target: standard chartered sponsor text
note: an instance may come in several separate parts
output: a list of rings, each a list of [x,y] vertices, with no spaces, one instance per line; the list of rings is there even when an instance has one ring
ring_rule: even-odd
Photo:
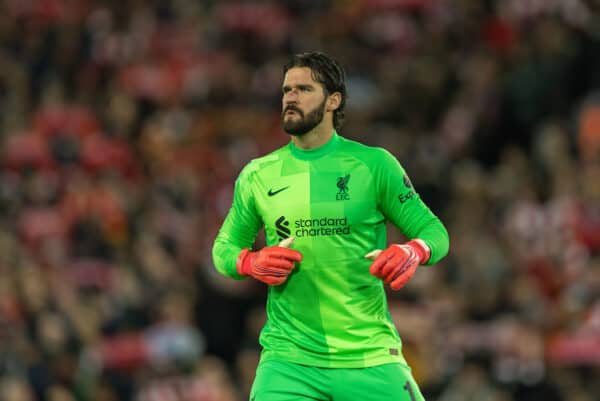
[[[324,218],[306,219],[299,219],[294,221],[295,233],[295,237],[316,236],[345,235],[350,234],[350,227],[347,222],[347,218],[332,218],[322,217]]]

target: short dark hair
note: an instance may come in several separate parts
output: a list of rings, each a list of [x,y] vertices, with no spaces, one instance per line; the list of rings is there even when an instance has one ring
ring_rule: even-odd
[[[289,69],[296,67],[307,67],[311,69],[313,79],[323,85],[327,95],[337,92],[341,93],[342,97],[339,107],[333,112],[333,123],[335,128],[339,129],[342,125],[344,117],[344,109],[347,96],[345,82],[345,73],[342,67],[336,60],[321,52],[306,52],[293,55],[289,61],[284,65],[284,76]]]

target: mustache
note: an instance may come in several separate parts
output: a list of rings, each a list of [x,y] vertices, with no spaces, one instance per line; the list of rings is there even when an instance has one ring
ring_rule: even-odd
[[[284,114],[288,111],[294,111],[298,113],[302,116],[303,116],[303,114],[302,110],[297,107],[293,105],[286,106],[282,113],[283,114]]]

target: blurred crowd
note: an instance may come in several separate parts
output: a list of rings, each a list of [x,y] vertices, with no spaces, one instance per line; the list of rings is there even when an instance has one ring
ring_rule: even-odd
[[[219,1],[155,0],[4,0],[0,10],[0,401],[239,401],[247,398],[259,354],[258,333],[264,321],[265,286],[251,280],[235,281],[218,276],[211,262],[211,244],[231,202],[233,183],[243,164],[288,142],[280,127],[280,91],[283,64],[293,52],[325,50],[346,66],[349,97],[343,136],[388,149],[403,163],[419,193],[449,227],[451,254],[435,267],[422,267],[404,290],[389,294],[391,312],[404,342],[404,351],[427,400],[548,401],[595,401],[600,393],[600,2],[593,0],[347,0]],[[390,241],[401,240],[401,234],[390,228]]]

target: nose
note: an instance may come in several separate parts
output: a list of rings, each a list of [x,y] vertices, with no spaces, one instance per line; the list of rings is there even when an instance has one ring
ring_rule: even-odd
[[[297,103],[298,95],[298,91],[295,89],[291,89],[285,93],[283,97],[284,103],[288,104]]]

